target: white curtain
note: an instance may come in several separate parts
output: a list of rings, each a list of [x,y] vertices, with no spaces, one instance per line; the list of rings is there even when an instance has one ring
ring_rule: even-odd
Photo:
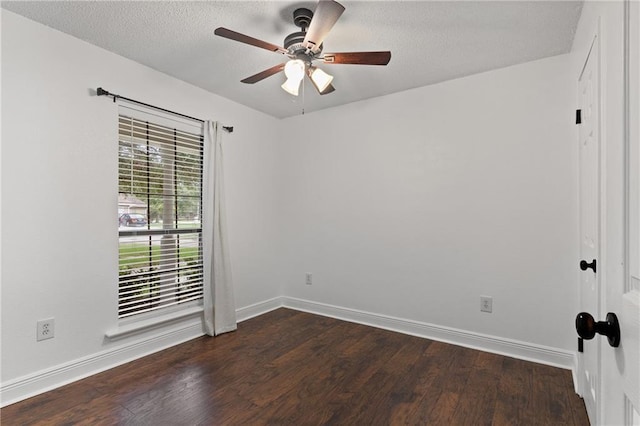
[[[218,122],[206,121],[204,125],[204,172],[203,205],[203,232],[204,290],[204,318],[205,330],[208,335],[213,336],[232,331],[237,329],[234,294],[232,282],[226,222],[223,177],[223,157],[221,141],[221,127]]]

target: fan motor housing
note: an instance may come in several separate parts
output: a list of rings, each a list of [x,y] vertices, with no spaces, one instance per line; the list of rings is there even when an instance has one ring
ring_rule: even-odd
[[[283,44],[285,49],[287,49],[290,55],[296,55],[300,53],[305,53],[307,49],[304,47],[303,42],[305,38],[306,32],[293,32],[286,37]],[[318,49],[317,52],[313,53],[309,52],[308,54],[311,56],[315,56],[321,53],[324,46],[321,44]]]
[[[294,53],[300,49],[304,49],[302,45],[306,34],[306,32],[299,31],[301,32],[296,32],[292,33],[285,37],[284,42],[284,46],[290,53]]]
[[[310,53],[306,53],[306,49],[303,44],[306,35],[306,31],[313,17],[313,13],[311,10],[304,8],[298,8],[293,13],[293,19],[296,26],[300,27],[301,31],[292,33],[285,37],[283,45],[288,51],[291,56],[297,56],[305,52],[308,57]],[[310,55],[314,56],[318,54],[322,51],[322,44],[319,48],[318,52]]]

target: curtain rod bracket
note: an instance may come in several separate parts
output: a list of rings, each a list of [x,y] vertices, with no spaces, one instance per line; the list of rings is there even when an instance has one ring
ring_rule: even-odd
[[[232,126],[223,126],[223,129],[229,133],[233,133],[234,127]]]

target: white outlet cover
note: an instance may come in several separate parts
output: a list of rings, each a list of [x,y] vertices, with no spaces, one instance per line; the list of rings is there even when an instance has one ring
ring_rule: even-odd
[[[50,339],[54,337],[55,325],[54,318],[51,318],[43,320],[37,321],[36,340],[39,341]]]
[[[481,312],[492,313],[492,297],[486,296],[481,296],[481,301],[480,308]]]

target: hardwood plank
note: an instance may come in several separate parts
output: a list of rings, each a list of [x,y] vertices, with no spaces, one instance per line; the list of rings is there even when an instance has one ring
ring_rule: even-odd
[[[418,338],[404,336],[403,341],[397,341],[394,336],[390,336],[390,341],[379,348],[386,352],[387,362],[379,363],[375,371],[369,371],[369,377],[359,389],[332,417],[330,423],[339,424],[389,424],[393,406],[406,398],[406,394],[412,392],[413,386],[407,389],[403,386],[397,386],[398,382],[410,383],[416,380],[409,373],[414,363],[418,360],[424,350],[426,342]],[[378,356],[374,352],[371,356]]]
[[[287,309],[279,309],[239,324],[238,331],[213,338],[202,337],[4,408],[0,412],[3,425],[52,424],[160,424],[251,425],[272,424],[292,425],[323,424],[391,425],[412,424],[498,425],[543,424],[588,425],[583,402],[574,392],[570,372],[563,370],[397,333]]]
[[[26,425],[35,424],[44,419],[50,418],[58,413],[74,409],[77,406],[89,403],[95,398],[100,397],[100,392],[89,384],[80,381],[59,388],[53,391],[45,393],[5,407],[0,410],[1,418],[3,423],[8,419],[20,419],[19,424]]]
[[[532,389],[533,387],[533,363],[509,358],[505,358],[503,362],[503,374],[499,383],[493,420],[494,425],[499,426],[506,425],[521,425],[530,424],[534,416],[533,397]]]
[[[573,416],[567,395],[566,388],[562,385],[564,381],[562,376],[557,370],[552,367],[543,365],[534,365],[532,369],[534,374],[533,383],[533,396],[532,400],[534,407],[534,414],[533,419],[538,422],[543,421],[548,425],[565,425],[573,422]]]
[[[439,376],[433,384],[434,388],[440,391],[435,402],[429,401],[425,404],[425,408],[429,410],[427,417],[426,423],[431,424],[452,424],[454,414],[460,401],[461,396],[472,369],[472,366],[480,352],[461,347],[447,348],[447,350],[452,349],[448,361],[443,365],[447,366],[439,372]]]
[[[35,424],[40,424],[44,421],[50,425],[97,425],[104,426],[116,424],[123,424],[130,423],[136,420],[135,415],[124,407],[114,402],[110,395],[101,395],[84,404],[79,404],[70,409],[58,412],[45,419],[40,418]]]
[[[345,358],[341,358],[338,354],[351,351],[352,342],[357,341],[357,335],[371,330],[370,328],[342,322],[337,322],[335,327],[325,334],[309,342],[311,346],[306,348],[301,348],[300,353],[296,354],[293,363],[289,365],[285,364],[287,370],[292,372],[288,380],[297,384],[295,387],[288,387],[285,397],[273,402],[267,406],[262,414],[266,416],[276,423],[295,424],[308,422],[311,418],[315,422],[329,421],[333,416],[333,412],[341,407],[334,407],[335,404],[326,404],[324,398],[318,398],[318,395],[335,395],[335,388],[349,379],[356,379],[355,374],[370,362],[344,365]],[[369,349],[366,355],[370,358],[381,347],[380,330],[376,330],[372,335],[374,346]],[[338,401],[348,401],[347,397],[343,395],[338,397]],[[328,352],[325,348],[332,348]],[[385,332],[390,335],[394,333]]]
[[[422,361],[417,366],[417,380],[414,387],[414,391],[416,399],[413,401],[398,405],[394,410],[392,417],[392,424],[410,424],[417,420],[423,424],[427,421],[428,414],[433,410],[436,401],[441,395],[442,390],[436,381],[441,377],[442,372],[453,360],[449,345],[439,342],[433,342],[424,350]],[[458,398],[453,399],[454,408]],[[446,402],[453,403],[449,398]]]
[[[459,400],[452,418],[452,424],[492,425],[492,422],[498,388],[502,372],[503,357],[498,355],[481,352],[477,357],[467,381],[459,397]]]

